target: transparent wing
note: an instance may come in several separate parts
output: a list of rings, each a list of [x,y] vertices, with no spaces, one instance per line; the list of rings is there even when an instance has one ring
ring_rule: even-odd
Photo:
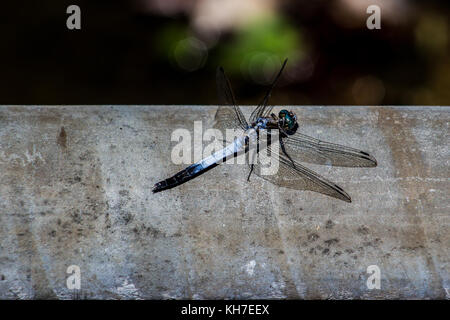
[[[271,95],[271,93],[282,73],[284,69],[288,59],[285,59],[281,68],[271,85],[267,91],[262,101],[252,113],[250,117],[250,123],[255,123],[258,118],[263,117],[269,117],[271,112],[272,108],[271,106],[268,106],[268,101]]]
[[[224,141],[229,142],[233,142],[234,138],[242,135],[245,131],[241,123],[236,116],[236,112],[233,107],[229,106],[219,106],[215,116],[215,122],[213,128],[220,130],[224,138]],[[233,130],[233,135],[229,134],[228,130]]]
[[[215,123],[213,127],[222,131],[223,134],[225,134],[227,129],[237,129],[242,132],[248,128],[248,124],[240,108],[237,106],[235,98],[229,81],[225,74],[225,73],[222,67],[218,68],[216,77],[217,83],[217,88],[219,99],[219,106],[215,118]]]
[[[360,150],[340,145],[319,140],[300,133],[297,133],[291,136],[284,137],[283,140],[287,154],[292,158],[297,161],[318,164],[346,167],[376,167],[377,163],[376,159],[368,153]]]
[[[300,164],[294,160],[294,165],[289,159],[283,155],[279,155],[279,157],[272,157],[272,149],[270,145],[268,147],[256,154],[257,161],[254,165],[254,173],[266,180],[278,186],[299,190],[307,190],[316,192],[336,198],[347,202],[351,202],[351,197],[339,186]],[[278,170],[268,170],[271,174],[266,175],[264,171],[268,169],[269,166],[276,169],[278,163]]]

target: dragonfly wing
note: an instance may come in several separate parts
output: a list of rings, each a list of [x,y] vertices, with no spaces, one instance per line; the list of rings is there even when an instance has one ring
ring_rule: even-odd
[[[263,101],[258,105],[256,109],[254,109],[250,116],[250,123],[254,123],[256,122],[258,118],[265,117],[269,117],[271,112],[273,108],[272,106],[268,106],[267,104],[270,97],[270,94],[267,98],[265,97]]]
[[[219,97],[219,107],[216,114],[214,128],[221,130],[224,135],[226,129],[238,129],[245,130],[248,128],[248,124],[242,111],[237,105],[230,82],[225,74],[224,70],[220,67],[217,71],[217,93]]]
[[[283,140],[286,151],[289,156],[297,161],[310,163],[346,167],[376,167],[377,163],[376,159],[368,153],[360,150],[340,145],[319,140],[300,133],[293,134],[295,135],[284,137]]]
[[[243,134],[244,130],[240,122],[236,116],[236,112],[234,108],[230,106],[219,106],[215,116],[215,122],[213,128],[217,129],[221,131],[224,137],[227,137],[227,139],[224,139],[228,142],[232,142],[234,140],[233,137],[228,137],[227,136],[227,130],[234,130],[234,136],[239,136]]]
[[[278,157],[271,157],[271,148],[270,146],[256,154],[257,160],[254,166],[254,171],[257,175],[270,182],[278,186],[299,190],[307,190],[316,192],[336,198],[347,202],[351,202],[351,198],[341,187],[300,164],[294,160],[294,165],[286,156],[282,155]],[[274,168],[278,163],[278,170],[269,170],[267,164]],[[268,172],[272,174],[264,174]]]
[[[274,107],[268,106],[268,100],[270,99],[271,93],[276,84],[280,77],[284,69],[287,62],[286,58],[281,68],[271,85],[267,91],[262,101],[252,113],[250,117],[250,123],[255,123],[258,118],[263,117],[269,117],[272,109]]]

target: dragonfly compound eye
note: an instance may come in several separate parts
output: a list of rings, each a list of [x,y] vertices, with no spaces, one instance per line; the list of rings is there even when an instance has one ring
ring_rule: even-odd
[[[286,111],[288,110],[281,110],[279,113],[279,115],[280,121],[284,122],[285,127],[290,130],[293,129],[296,123],[296,116],[291,112]]]

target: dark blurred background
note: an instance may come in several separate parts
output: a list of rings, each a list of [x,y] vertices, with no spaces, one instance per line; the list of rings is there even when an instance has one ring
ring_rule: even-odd
[[[123,0],[42,1],[4,1],[1,8],[0,35],[0,104],[216,104],[215,74],[217,66],[222,65],[228,73],[240,104],[256,104],[263,94],[264,87],[279,69],[284,58],[289,58],[287,69],[272,97],[271,104],[325,105],[450,105],[449,1],[376,0]],[[66,8],[73,4],[80,6],[82,30],[69,31],[66,26]],[[366,8],[373,3],[381,7],[381,30],[368,30]]]

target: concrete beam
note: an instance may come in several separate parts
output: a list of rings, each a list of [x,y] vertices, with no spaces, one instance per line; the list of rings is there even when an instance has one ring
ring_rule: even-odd
[[[333,168],[315,165],[307,166],[342,186],[352,197],[353,203],[348,203],[316,193],[279,188],[255,176],[247,183],[247,168],[237,165],[222,165],[179,187],[156,194],[150,193],[154,183],[173,174],[184,166],[171,163],[171,148],[177,143],[169,141],[172,131],[177,128],[193,129],[195,120],[202,120],[204,129],[211,127],[217,107],[187,106],[2,106],[0,110],[0,299],[71,298],[104,299],[178,299],[267,298],[308,299],[449,298],[449,234],[449,163],[449,107],[291,107],[300,119],[300,131],[311,136],[369,151],[378,161],[377,168]],[[67,289],[67,267],[77,264],[81,271],[81,290]],[[369,265],[377,265],[381,273],[381,288],[369,290],[366,284]],[[252,109],[243,108],[247,116]]]

